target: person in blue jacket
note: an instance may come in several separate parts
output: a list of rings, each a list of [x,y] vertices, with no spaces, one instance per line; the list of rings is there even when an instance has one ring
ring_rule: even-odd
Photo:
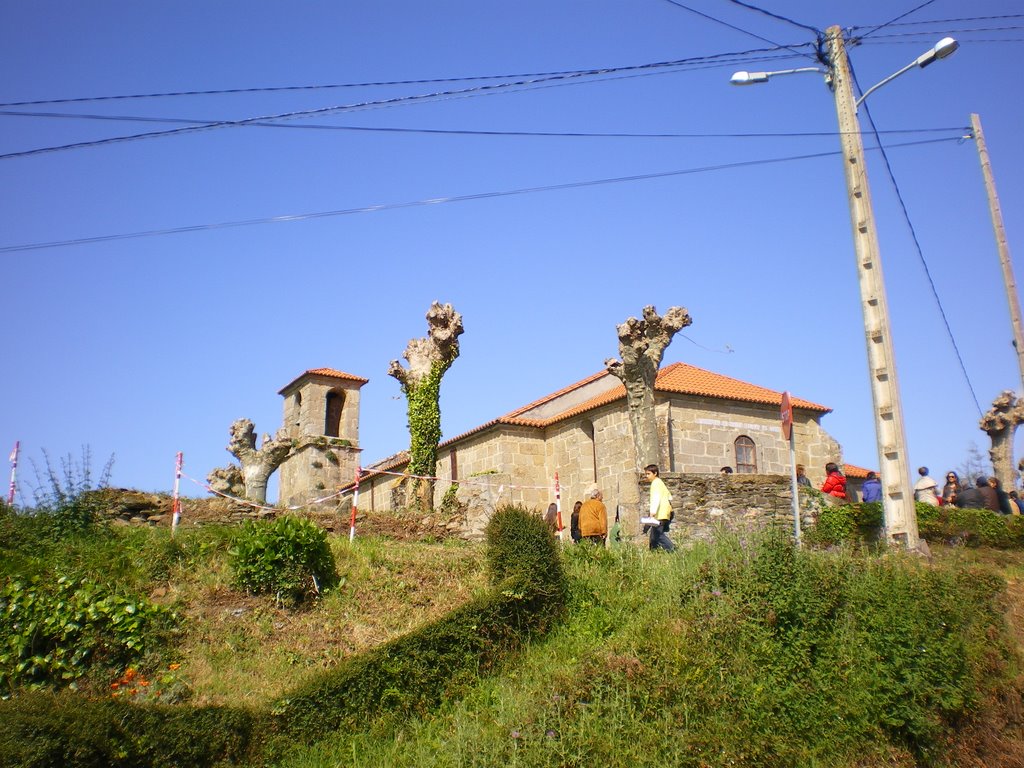
[[[862,502],[880,502],[882,499],[882,493],[881,484],[875,472],[869,471],[862,487]]]

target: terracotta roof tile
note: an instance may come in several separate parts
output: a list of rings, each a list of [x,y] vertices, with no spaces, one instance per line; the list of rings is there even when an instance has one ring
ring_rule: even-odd
[[[683,363],[675,363],[660,370],[656,382],[656,390],[775,405],[781,405],[782,393],[735,379]],[[793,407],[826,413],[831,412],[832,408],[799,398],[792,398]]]
[[[281,389],[278,394],[282,394],[302,378],[308,375],[313,375],[357,382],[363,384],[368,383],[368,379],[334,369],[330,368],[318,368],[316,369],[310,369],[294,379]]]
[[[873,470],[869,470],[865,468],[850,464],[843,464],[843,473],[847,478],[865,479],[869,471],[875,471]]]
[[[781,406],[782,393],[735,379],[683,363],[675,363],[660,369],[655,384],[656,391],[668,392]],[[625,397],[625,388],[621,383],[581,403],[545,419],[535,419],[523,418],[519,415],[602,378],[612,376],[606,371],[600,371],[556,392],[541,398],[498,418],[444,441],[441,445],[445,446],[499,424],[526,426],[542,428],[613,402]],[[792,398],[793,407],[825,413],[831,412],[832,408],[799,398]]]

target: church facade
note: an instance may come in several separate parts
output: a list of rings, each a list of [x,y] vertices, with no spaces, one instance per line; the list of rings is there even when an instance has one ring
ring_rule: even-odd
[[[504,503],[519,503],[543,509],[559,495],[566,512],[595,485],[601,489],[609,509],[622,509],[626,522],[639,514],[642,495],[624,388],[618,379],[604,370],[441,443],[436,471],[435,504],[458,484],[461,498],[468,493],[489,509]],[[682,363],[662,367],[654,385],[662,472],[716,474],[727,465],[737,474],[789,475],[789,445],[781,434],[779,413],[782,393]],[[313,369],[283,388],[285,428],[298,446],[281,469],[280,498],[283,503],[301,503],[350,484],[359,465],[358,418],[359,389],[368,380],[332,369]],[[821,419],[831,408],[793,396],[796,460],[805,465],[812,482],[822,482],[825,462],[842,463],[840,444],[822,428]],[[404,503],[406,451],[364,467],[360,481],[359,509],[373,512],[390,510]]]

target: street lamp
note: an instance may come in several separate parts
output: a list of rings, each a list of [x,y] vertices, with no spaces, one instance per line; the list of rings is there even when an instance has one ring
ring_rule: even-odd
[[[959,45],[951,38],[945,38],[910,64],[867,90],[859,101],[854,101],[852,80],[841,28],[833,25],[826,31],[829,57],[828,71],[806,68],[773,72],[736,72],[730,81],[739,85],[767,82],[770,76],[810,71],[824,71],[835,100],[848,194],[868,358],[880,473],[883,481],[883,507],[886,537],[911,548],[918,547],[918,529],[905,446],[906,442],[886,296],[876,228],[867,177],[857,107],[869,94],[915,66],[923,67],[954,52]]]

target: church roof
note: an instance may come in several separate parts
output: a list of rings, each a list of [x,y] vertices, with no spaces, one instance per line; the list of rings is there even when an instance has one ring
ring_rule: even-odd
[[[511,412],[443,442],[442,445],[447,445],[495,425],[502,424],[542,428],[625,398],[625,387],[607,371],[601,371]],[[655,391],[781,406],[782,393],[709,371],[684,363],[674,363],[659,370],[655,383]],[[572,393],[598,383],[607,377],[608,388],[582,401],[575,400],[564,409],[543,408],[564,397],[568,400]],[[795,396],[791,401],[794,408],[815,411],[823,414],[831,412],[831,408]],[[543,417],[530,413],[538,410],[545,412]]]
[[[368,379],[330,368],[318,368],[308,370],[296,378],[280,390],[277,394],[282,394],[288,390],[305,377],[311,375],[338,379],[342,380],[358,382],[362,384],[368,383]]]

